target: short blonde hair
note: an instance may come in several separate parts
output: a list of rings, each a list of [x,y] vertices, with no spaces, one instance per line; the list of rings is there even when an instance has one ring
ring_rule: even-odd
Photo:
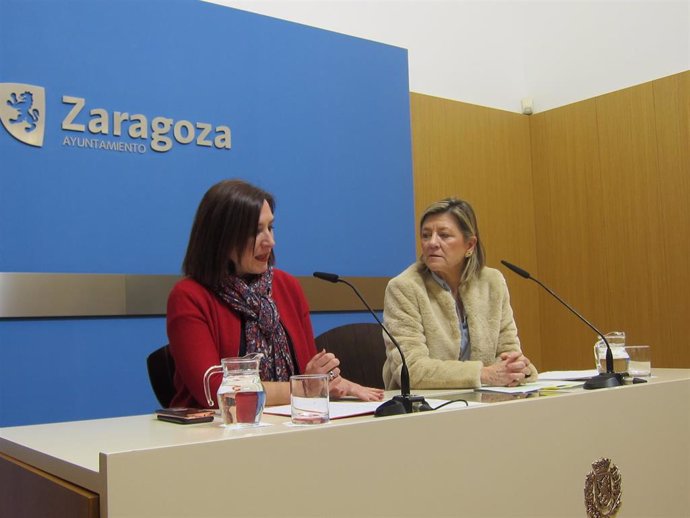
[[[420,232],[427,218],[433,215],[437,215],[447,213],[452,215],[455,219],[461,232],[466,241],[475,236],[476,242],[472,255],[465,260],[460,282],[461,285],[466,284],[479,274],[486,263],[485,251],[479,234],[479,230],[476,217],[474,211],[468,202],[454,198],[445,198],[430,205],[424,212],[420,220],[419,228]]]

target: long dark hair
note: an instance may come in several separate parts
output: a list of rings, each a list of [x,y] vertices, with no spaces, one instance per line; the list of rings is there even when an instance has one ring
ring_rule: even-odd
[[[256,234],[261,210],[265,199],[274,212],[276,202],[271,194],[242,180],[231,179],[221,181],[210,188],[203,197],[197,210],[183,264],[183,273],[210,289],[217,286],[226,274],[235,272],[235,266],[229,256],[241,257],[246,248],[252,244]],[[272,251],[268,264],[274,264],[274,255]]]

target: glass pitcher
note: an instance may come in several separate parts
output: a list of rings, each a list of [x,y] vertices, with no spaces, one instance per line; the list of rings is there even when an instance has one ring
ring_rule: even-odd
[[[204,375],[204,383],[205,395],[209,406],[214,406],[210,391],[210,379],[212,375],[222,373],[223,378],[217,393],[217,399],[224,426],[229,427],[246,427],[257,426],[260,422],[265,402],[265,392],[259,374],[259,368],[260,362],[263,357],[263,353],[255,353],[240,357],[221,358],[221,365],[211,366]]]
[[[628,356],[625,349],[625,342],[626,336],[624,331],[614,331],[605,334],[606,339],[611,349],[613,358],[613,368],[615,373],[623,373],[628,372]],[[607,349],[604,341],[600,337],[594,346],[595,363],[598,373],[606,373],[606,357]]]

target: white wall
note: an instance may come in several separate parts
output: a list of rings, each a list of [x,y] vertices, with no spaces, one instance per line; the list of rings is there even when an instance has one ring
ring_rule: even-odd
[[[541,111],[690,69],[690,0],[553,0],[549,1],[389,0],[207,0],[216,3],[402,47],[409,49],[410,85],[411,91],[517,112],[521,110],[520,99],[533,96],[535,112]]]
[[[526,32],[524,42],[526,90],[535,98],[535,111],[541,111],[638,84],[690,69],[690,1],[649,1],[611,1],[527,2],[530,6],[531,30]]]

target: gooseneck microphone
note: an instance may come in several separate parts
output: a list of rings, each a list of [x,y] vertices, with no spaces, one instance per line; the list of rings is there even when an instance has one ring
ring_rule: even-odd
[[[410,389],[409,372],[404,355],[397,341],[389,332],[355,286],[344,279],[340,278],[337,274],[322,272],[314,272],[313,277],[333,283],[341,282],[349,286],[369,311],[382,329],[390,339],[397,349],[402,359],[402,365],[400,378],[401,382],[401,395],[395,396],[390,400],[385,402],[376,409],[375,416],[378,417],[424,411],[433,410],[425,400],[423,396],[410,395]]]
[[[586,381],[583,388],[587,390],[619,386],[623,384],[623,376],[614,372],[613,363],[613,355],[609,344],[603,333],[599,330],[553,291],[537,279],[533,277],[526,271],[502,259],[501,263],[515,273],[524,278],[532,280],[538,284],[574,314],[601,337],[607,347],[606,356],[606,372],[593,377]]]

